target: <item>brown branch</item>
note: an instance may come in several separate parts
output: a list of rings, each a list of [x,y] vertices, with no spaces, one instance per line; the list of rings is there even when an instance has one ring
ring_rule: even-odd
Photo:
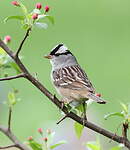
[[[6,127],[0,125],[0,131],[3,133],[14,143],[15,147],[16,147],[22,150],[31,150],[29,148],[22,143],[21,144],[21,140],[20,142],[15,135],[10,131],[9,132],[8,128],[4,128]]]
[[[87,121],[88,122],[84,123],[83,119],[72,112],[68,112],[68,110],[65,106],[63,107],[62,103],[52,94],[35,78],[30,74],[19,58],[16,58],[15,56],[9,48],[4,44],[2,40],[0,40],[0,46],[8,53],[10,57],[12,57],[17,64],[21,70],[25,75],[25,78],[28,80],[36,87],[54,103],[58,108],[62,108],[62,110],[66,115],[67,113],[67,116],[75,121],[76,121],[90,129],[113,140],[113,141],[117,141],[116,142],[125,144],[125,145],[129,150],[130,148],[130,141],[127,140],[129,139],[123,139],[125,138],[114,134],[113,133],[98,126],[92,123]]]
[[[65,115],[65,116],[60,119],[57,123],[58,124],[59,124],[68,117],[68,114]]]
[[[129,127],[127,122],[125,122],[124,124],[123,122],[122,129],[122,136],[127,139],[127,132]]]
[[[24,77],[25,75],[26,74],[23,73],[13,76],[2,78],[0,78],[0,81],[10,80],[20,78]]]
[[[12,109],[13,108],[9,107],[9,112],[8,125],[8,129],[10,132],[11,128],[11,121],[12,113]]]
[[[26,33],[23,40],[22,40],[18,49],[15,55],[15,56],[17,59],[20,52],[25,41],[29,35],[29,33],[31,30],[31,28],[29,28]]]
[[[18,146],[15,144],[13,145],[12,145],[1,147],[0,145],[0,149],[6,149],[16,147]]]

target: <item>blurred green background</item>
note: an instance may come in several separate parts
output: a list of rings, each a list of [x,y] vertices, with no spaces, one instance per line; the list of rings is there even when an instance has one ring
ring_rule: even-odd
[[[102,93],[103,97],[109,102],[105,105],[93,104],[88,111],[88,120],[92,121],[101,126],[115,132],[121,121],[119,118],[112,118],[106,121],[103,119],[104,115],[110,112],[120,111],[121,107],[119,102],[129,103],[130,95],[130,68],[129,70],[130,62],[130,0],[86,0],[82,1],[68,0],[63,1],[59,0],[25,0],[21,1],[31,10],[35,7],[35,2],[40,2],[44,5],[50,5],[50,10],[49,14],[55,17],[55,24],[54,26],[50,24],[48,30],[34,29],[25,44],[22,51],[23,61],[32,74],[37,73],[37,77],[52,93],[56,93],[56,92],[51,82],[50,77],[51,66],[49,61],[43,59],[43,55],[49,53],[50,49],[60,42],[64,42],[75,55],[81,65],[87,73],[92,82],[96,88],[98,93]],[[26,141],[27,137],[31,135],[37,138],[37,128],[41,127],[44,129],[50,128],[56,132],[55,142],[59,139],[65,139],[69,143],[61,147],[62,150],[69,149],[73,149],[77,150],[81,149],[85,149],[84,143],[88,140],[93,140],[96,138],[97,134],[89,130],[85,129],[83,135],[80,140],[77,139],[74,132],[72,121],[67,119],[59,125],[56,125],[56,121],[61,117],[60,111],[43,95],[27,81],[23,79],[20,79],[7,82],[0,82],[0,101],[1,103],[7,99],[7,93],[14,87],[20,90],[18,96],[22,100],[14,107],[13,112],[12,128],[14,132],[22,141]],[[13,38],[10,46],[13,50],[17,49],[20,42],[24,35],[24,31],[20,26],[19,22],[15,21],[10,21],[6,24],[3,23],[3,19],[7,16],[21,14],[21,10],[11,5],[11,0],[0,0],[0,10],[1,14],[0,21],[0,37],[4,38],[5,35],[9,35]],[[6,124],[7,120],[8,112],[7,106],[0,104],[0,124]],[[105,150],[112,145],[117,143],[109,143],[109,139],[105,138],[105,142],[102,142]],[[9,143],[8,139],[0,133],[0,142],[2,145]],[[104,138],[101,137],[101,142]]]

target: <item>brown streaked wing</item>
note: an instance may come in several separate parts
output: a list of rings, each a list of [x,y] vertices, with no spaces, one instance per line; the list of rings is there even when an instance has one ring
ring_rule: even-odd
[[[84,88],[88,88],[85,90],[88,90],[93,93],[95,92],[94,88],[93,88],[92,84],[88,78],[86,74],[80,67],[81,66],[75,65],[77,66],[70,66],[62,68],[56,71],[53,71],[53,74],[52,74],[54,81],[53,81],[55,86],[59,87],[68,88],[76,90]]]

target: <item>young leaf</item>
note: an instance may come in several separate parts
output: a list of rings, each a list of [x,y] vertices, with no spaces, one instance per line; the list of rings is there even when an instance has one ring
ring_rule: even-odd
[[[128,115],[130,115],[130,104],[128,104]]]
[[[90,150],[102,150],[96,145],[91,144],[93,143],[89,143],[87,144],[86,144],[89,149],[90,147]]]
[[[127,119],[128,117],[128,122],[130,122],[130,104],[128,104],[128,116]]]
[[[112,148],[109,150],[121,150],[124,146],[124,144],[119,144],[119,145]]]
[[[10,17],[6,17],[4,20],[5,24],[8,20],[16,19],[17,20],[24,20],[25,18],[25,16],[8,16]]]
[[[13,69],[14,68],[17,74],[21,73],[21,71],[17,64],[15,62],[11,62],[10,65]]]
[[[76,121],[74,125],[75,131],[75,132],[78,138],[80,138],[81,137],[84,126],[80,124],[77,122]]]
[[[84,112],[83,105],[81,104],[79,105],[76,107],[75,107],[78,111],[83,112]]]
[[[111,113],[104,116],[104,119],[107,119],[113,116],[125,117],[124,116],[121,112],[114,112],[116,113]]]
[[[24,6],[21,2],[20,5],[20,6],[25,16],[27,16],[28,12],[26,6],[25,8],[25,4]]]
[[[9,106],[12,106],[16,104],[16,100],[15,95],[13,92],[9,92],[8,94]]]
[[[30,28],[30,25],[26,24],[23,24],[22,28],[26,30]]]
[[[36,21],[35,26],[42,29],[47,29],[48,27],[49,26],[45,23],[37,22]]]
[[[52,16],[48,15],[39,15],[38,17],[38,21],[39,20],[47,18],[53,25],[54,23],[54,18]]]
[[[67,143],[67,142],[63,140],[64,141],[60,141],[56,144],[50,146],[50,149],[53,149],[63,144]]]
[[[28,145],[34,150],[42,150],[42,145],[33,140],[32,140],[30,141],[29,141]]]
[[[3,50],[4,49],[0,47],[0,55],[5,55],[7,53]]]
[[[90,100],[88,100],[87,102],[86,100],[87,108],[87,109],[92,105],[94,101]]]
[[[127,105],[123,104],[125,103],[120,103],[125,113],[128,114],[128,109]]]
[[[101,147],[99,141],[95,141],[97,142],[93,141],[91,142],[87,142],[86,146],[88,146],[86,147],[90,149],[88,150],[101,150]]]
[[[56,23],[54,21],[54,18],[52,16],[48,15],[46,15],[46,17],[52,24]]]
[[[37,14],[41,14],[41,11],[40,10],[35,8],[32,13],[32,14],[36,13]]]
[[[50,145],[53,141],[55,134],[55,132],[51,132],[48,136],[48,145]]]

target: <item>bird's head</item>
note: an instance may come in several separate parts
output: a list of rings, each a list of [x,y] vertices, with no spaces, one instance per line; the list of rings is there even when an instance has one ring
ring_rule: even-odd
[[[52,65],[54,68],[54,69],[57,68],[55,69],[60,68],[66,66],[68,66],[72,64],[72,65],[77,62],[75,58],[72,53],[68,50],[68,46],[67,48],[64,44],[59,44],[57,45],[53,48],[49,54],[50,55],[43,56],[46,58],[50,59],[50,61]]]

